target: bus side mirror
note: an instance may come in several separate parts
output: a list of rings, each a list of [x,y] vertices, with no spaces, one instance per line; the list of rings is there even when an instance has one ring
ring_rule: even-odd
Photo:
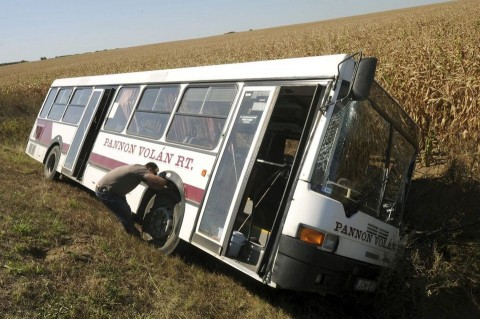
[[[352,89],[351,94],[352,99],[358,101],[362,101],[368,98],[371,87],[373,83],[377,64],[377,59],[373,57],[364,58],[359,61],[359,65],[356,73]]]

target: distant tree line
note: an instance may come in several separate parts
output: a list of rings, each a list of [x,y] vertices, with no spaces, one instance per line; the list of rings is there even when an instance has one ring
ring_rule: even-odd
[[[22,60],[20,61],[12,62],[4,63],[0,63],[0,67],[3,66],[18,64],[23,63],[29,62],[26,60]]]
[[[20,61],[4,63],[0,63],[0,67],[3,66],[18,64],[23,63],[30,62],[26,60],[22,60]],[[56,56],[53,58],[60,58],[74,56],[90,53],[93,53],[91,52],[87,52],[83,53],[72,54],[66,55]],[[94,52],[102,52],[110,50],[108,49],[104,49],[102,50],[98,50]],[[49,59],[46,57],[40,57],[40,59],[41,61]]]

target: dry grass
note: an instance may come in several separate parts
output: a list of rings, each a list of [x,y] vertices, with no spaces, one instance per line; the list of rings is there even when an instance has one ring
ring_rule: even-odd
[[[0,67],[0,191],[0,222],[0,314],[7,318],[133,317],[142,318],[165,317],[228,317],[234,315],[248,318],[265,317],[332,317],[431,318],[478,317],[480,313],[480,239],[475,227],[461,228],[479,222],[480,135],[480,36],[480,1],[461,0],[456,2],[337,20],[231,34],[207,38],[100,52]],[[211,259],[194,251],[182,256],[164,258],[143,245],[128,240],[97,203],[85,192],[64,184],[45,184],[40,178],[40,166],[22,155],[23,143],[49,86],[55,78],[304,56],[357,51],[380,58],[377,79],[406,109],[422,128],[423,166],[432,164],[433,168],[421,168],[410,193],[406,222],[417,231],[426,231],[421,235],[410,231],[411,244],[397,270],[385,275],[381,291],[376,295],[373,307],[363,306],[364,299],[334,301],[302,294],[273,292],[229,271]]]
[[[3,164],[0,168],[0,224],[0,317],[5,318],[231,318],[240,316],[244,318],[315,318],[321,312],[325,318],[350,318],[359,314],[357,307],[346,307],[343,300],[322,299],[315,295],[273,290],[237,272],[197,249],[185,246],[179,254],[166,257],[144,242],[127,236],[104,206],[89,192],[65,181],[49,183],[43,180],[41,164],[29,158],[21,148],[12,148],[1,146],[0,151],[0,160]]]
[[[244,287],[234,284],[234,279],[216,271],[216,267],[189,262],[179,256],[165,257],[143,242],[128,237],[101,204],[89,193],[65,182],[51,183],[42,180],[40,165],[22,154],[23,150],[1,147],[0,158],[3,164],[0,170],[0,199],[2,203],[0,218],[2,225],[0,236],[0,317],[7,318],[201,318],[209,314],[213,317],[227,317],[236,312],[244,312],[247,318],[255,318],[257,309],[249,307],[260,303],[266,317],[287,318],[282,310],[265,304],[259,296],[251,293]],[[243,300],[235,300],[241,295]]]

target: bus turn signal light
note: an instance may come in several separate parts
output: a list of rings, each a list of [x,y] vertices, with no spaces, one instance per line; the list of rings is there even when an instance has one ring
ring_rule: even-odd
[[[301,241],[313,244],[317,246],[317,248],[330,252],[334,252],[338,247],[339,239],[337,235],[319,231],[305,226],[301,225],[299,229],[298,236]]]
[[[300,228],[299,235],[299,239],[305,242],[317,245],[317,246],[321,246],[323,243],[326,234],[312,229],[301,226]]]

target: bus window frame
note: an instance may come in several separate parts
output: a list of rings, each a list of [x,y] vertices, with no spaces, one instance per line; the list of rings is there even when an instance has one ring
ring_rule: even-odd
[[[46,119],[55,100],[60,89],[60,87],[54,87],[50,88],[45,99],[41,109],[37,117],[37,118]],[[49,99],[51,94],[52,94],[52,99],[49,103]],[[56,91],[53,93],[51,92]]]
[[[107,113],[103,122],[102,130],[108,132],[115,134],[122,134],[126,135],[125,133],[128,126],[131,120],[131,118],[138,103],[142,90],[144,86],[140,85],[121,85],[116,88],[115,95],[112,100],[108,108]],[[132,108],[130,112],[126,118],[126,120],[121,130],[114,130],[107,127],[108,120],[111,118],[110,115],[111,112],[117,102],[116,101],[122,89],[138,89],[138,93],[133,104]],[[117,111],[120,106],[117,104],[117,110],[115,110],[115,114],[112,116],[114,117]]]
[[[67,107],[72,97],[72,93],[74,92],[74,87],[59,87],[58,91],[46,117],[46,119],[53,121],[58,121],[59,123],[62,119],[65,113]],[[57,103],[56,102],[59,95],[62,90],[65,91],[70,90],[67,100],[65,104]],[[55,105],[63,106],[63,110],[58,118],[56,117],[50,117],[52,113],[52,111]]]
[[[94,87],[75,87],[72,94],[70,99],[66,107],[63,115],[61,119],[62,122],[77,125],[80,121],[84,113],[85,109],[89,102],[92,96],[94,91]],[[86,90],[90,90],[90,94],[88,98],[85,103],[86,104],[72,104],[73,101],[76,93],[80,91],[84,91]],[[66,115],[67,115],[70,108],[71,107],[75,107],[77,108],[81,106],[82,110],[76,121],[72,121],[65,119]]]
[[[164,136],[165,142],[177,145],[182,145],[210,151],[217,149],[221,143],[222,137],[229,125],[230,119],[232,115],[232,111],[236,108],[237,103],[241,89],[241,85],[237,82],[228,82],[226,83],[219,83],[187,84],[180,93],[180,97],[177,101],[176,106],[173,111],[167,128],[165,131]],[[204,103],[206,98],[210,96],[212,88],[223,88],[230,88],[235,90],[228,112],[224,115],[200,114],[199,113],[185,112],[180,111],[186,94],[189,89],[202,88],[208,89],[204,99]],[[222,127],[218,132],[214,144],[206,145],[191,143],[197,136],[187,136],[184,138],[184,142],[169,138],[169,134],[175,125],[175,119],[178,114],[179,117],[192,118],[202,118],[206,120],[215,119],[220,119],[224,121]]]
[[[181,84],[175,84],[168,83],[164,84],[146,85],[142,87],[137,100],[133,111],[126,126],[125,131],[126,135],[135,137],[152,139],[157,141],[162,139],[166,134],[169,128],[172,118],[172,114],[174,114],[184,91]],[[174,102],[170,111],[139,110],[140,104],[144,95],[146,90],[151,89],[157,89],[166,88],[177,88],[176,98]],[[149,114],[157,114],[165,115],[167,118],[163,126],[164,126],[161,134],[157,137],[150,136],[145,134],[139,134],[137,129],[137,133],[129,132],[129,129],[133,122],[137,112]]]

